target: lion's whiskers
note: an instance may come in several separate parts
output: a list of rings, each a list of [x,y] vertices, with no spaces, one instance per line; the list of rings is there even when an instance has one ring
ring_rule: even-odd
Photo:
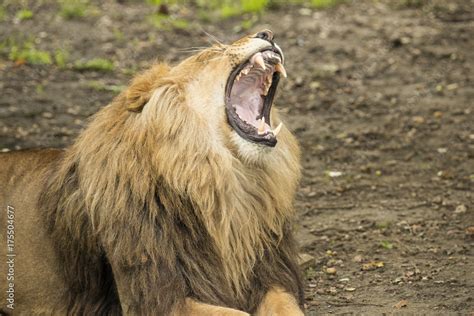
[[[219,46],[225,46],[217,37],[211,34],[203,29],[202,28],[202,32],[211,40],[211,44],[213,43]]]

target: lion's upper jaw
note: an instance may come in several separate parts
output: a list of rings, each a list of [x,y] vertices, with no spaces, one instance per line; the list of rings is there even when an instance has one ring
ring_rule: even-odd
[[[187,81],[185,87],[186,103],[193,111],[198,119],[207,122],[208,142],[218,150],[224,150],[223,146],[231,150],[241,159],[247,163],[264,163],[266,159],[272,159],[270,156],[281,149],[270,148],[266,145],[243,138],[230,124],[231,119],[226,114],[226,90],[230,74],[242,62],[255,57],[258,51],[267,48],[269,44],[259,40],[242,40],[239,47],[229,45],[216,57],[212,55],[209,62],[203,61],[197,62],[192,58],[188,63],[184,62],[179,65],[178,73],[184,74],[188,77],[192,73],[192,79]],[[277,128],[276,134],[283,131],[279,138],[286,139],[285,130],[278,116],[277,111],[272,109],[266,116],[269,120],[263,124],[265,133],[272,135]],[[267,73],[272,66],[267,64]],[[255,120],[246,119],[256,125]],[[275,62],[282,62],[282,56]],[[254,68],[259,68],[254,61]],[[247,64],[248,69],[253,64]]]

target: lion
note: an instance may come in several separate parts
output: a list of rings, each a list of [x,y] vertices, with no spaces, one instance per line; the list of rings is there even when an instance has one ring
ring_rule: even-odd
[[[8,247],[2,246],[1,275],[10,278],[0,286],[1,312],[5,314],[42,315],[303,315],[304,293],[297,260],[298,254],[292,231],[294,214],[293,201],[300,175],[300,152],[296,139],[281,121],[278,112],[272,105],[280,77],[286,77],[283,52],[275,42],[271,31],[264,30],[227,45],[219,43],[201,51],[172,67],[165,64],[157,64],[136,77],[124,91],[92,117],[87,126],[71,146],[65,149],[40,149],[9,152],[0,154],[1,241],[8,241]]]

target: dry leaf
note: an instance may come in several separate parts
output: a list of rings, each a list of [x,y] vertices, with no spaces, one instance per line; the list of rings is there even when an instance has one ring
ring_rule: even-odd
[[[384,262],[380,261],[371,261],[373,262],[369,262],[362,265],[362,270],[365,271],[369,271],[384,267]]]
[[[26,60],[21,58],[19,60],[18,58],[15,62],[15,66],[21,66],[25,64],[26,64]]]
[[[394,305],[393,307],[399,309],[404,308],[402,307],[407,307],[408,303],[408,301],[406,300],[401,300],[401,301]]]
[[[474,236],[474,226],[469,226],[471,227],[467,227],[465,231],[467,235]]]

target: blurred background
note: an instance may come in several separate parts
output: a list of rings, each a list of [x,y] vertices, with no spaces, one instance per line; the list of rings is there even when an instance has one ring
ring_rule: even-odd
[[[303,148],[303,177],[296,201],[298,239],[305,254],[302,264],[306,280],[306,298],[308,314],[355,314],[375,315],[397,312],[436,315],[474,313],[474,192],[474,96],[473,73],[474,47],[474,1],[377,0],[254,0],[215,1],[49,0],[27,1],[3,0],[0,5],[0,151],[34,147],[63,147],[70,144],[85,125],[89,116],[110,102],[128,83],[133,76],[156,60],[175,63],[216,41],[231,42],[246,34],[266,28],[272,29],[285,54],[288,79],[281,81],[275,104],[285,113],[288,127],[295,132]]]

